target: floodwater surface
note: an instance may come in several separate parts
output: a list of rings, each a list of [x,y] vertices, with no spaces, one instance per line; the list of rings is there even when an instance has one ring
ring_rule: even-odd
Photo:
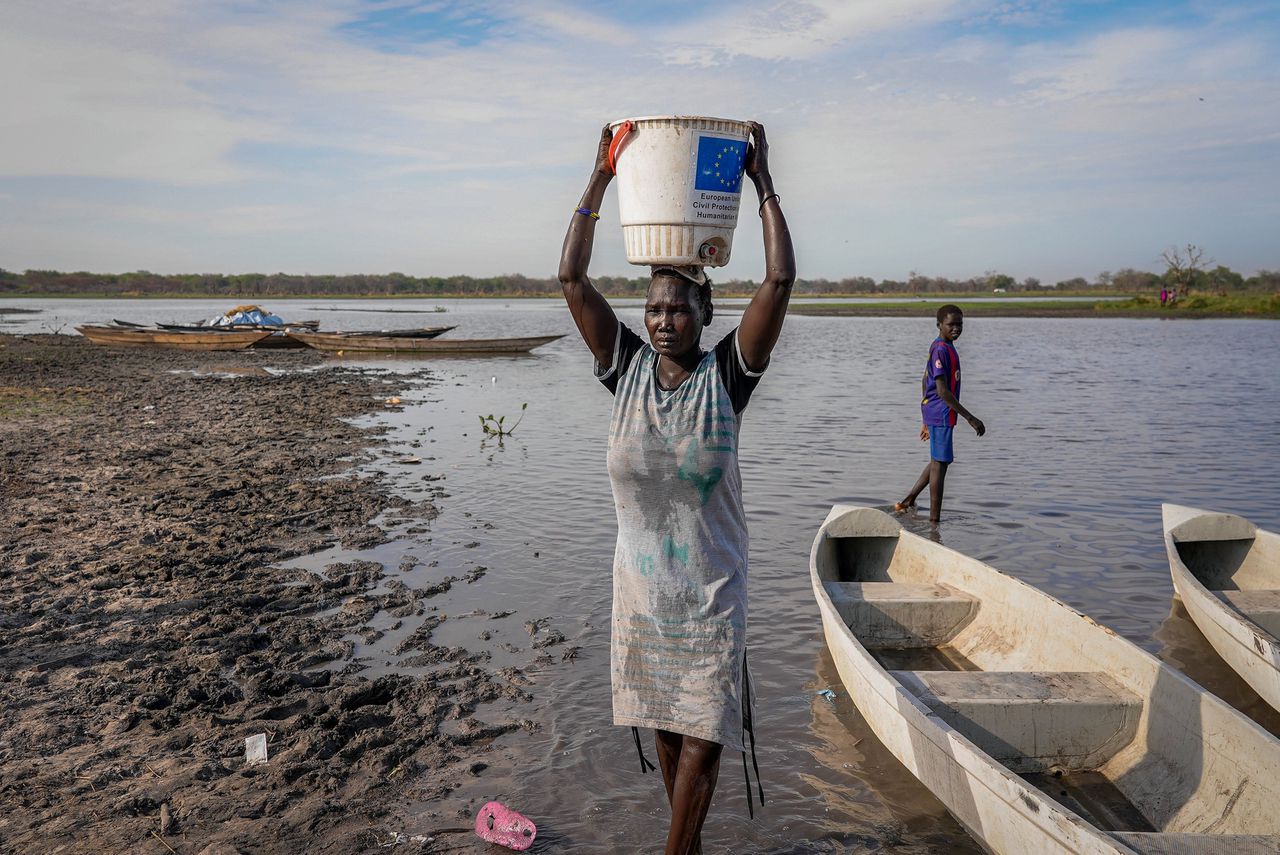
[[[358,557],[378,559],[414,587],[484,567],[484,574],[430,601],[444,617],[432,641],[492,652],[490,666],[524,668],[533,700],[510,709],[534,725],[493,742],[489,766],[448,796],[420,805],[415,834],[458,825],[489,799],[500,799],[539,823],[538,851],[611,852],[660,850],[668,814],[658,774],[642,775],[630,730],[611,726],[609,683],[610,574],[616,526],[604,459],[612,396],[592,378],[590,356],[558,301],[396,301],[395,308],[448,306],[449,314],[423,317],[460,325],[450,337],[571,333],[526,357],[365,361],[403,371],[419,365],[436,377],[435,384],[404,396],[406,408],[376,418],[392,442],[379,464],[400,491],[417,499],[443,486],[440,517]],[[1271,530],[1280,528],[1280,374],[1270,367],[1280,349],[1280,324],[1272,321],[1194,320],[972,319],[957,345],[964,368],[963,402],[988,425],[982,439],[960,424],[939,539],[1047,591],[1191,674],[1280,734],[1280,719],[1220,664],[1174,598],[1159,524],[1161,501],[1238,513]],[[885,506],[902,497],[927,461],[927,445],[918,441],[920,377],[935,328],[920,319],[792,317],[743,420],[740,457],[751,542],[749,645],[756,704],[758,755],[767,805],[748,820],[741,758],[726,755],[704,838],[707,852],[979,852],[978,848],[942,807],[878,742],[849,700],[824,645],[808,574],[808,551],[817,528],[836,501]],[[355,649],[370,674],[400,670],[391,651],[412,625]],[[544,619],[567,638],[531,668],[525,622]],[[409,316],[337,313],[326,327],[404,327]],[[527,401],[523,423],[502,443],[481,433],[479,416],[517,417]],[[288,318],[315,317],[304,309],[333,304],[312,300],[267,303]],[[726,307],[705,334],[707,347],[734,328],[737,312]],[[337,550],[305,560],[315,567],[353,554]],[[101,302],[97,320],[125,310],[123,301]],[[640,313],[632,301],[619,314],[640,332]],[[924,510],[905,524],[927,533]],[[423,460],[419,467],[393,464],[408,454]],[[20,316],[36,332],[38,316]]]

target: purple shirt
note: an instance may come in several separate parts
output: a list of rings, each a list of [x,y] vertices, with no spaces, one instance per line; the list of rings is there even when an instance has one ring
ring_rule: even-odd
[[[939,398],[936,389],[937,378],[942,377],[958,402],[960,397],[960,365],[958,353],[952,344],[939,338],[932,343],[922,382],[922,423],[928,426],[955,426],[958,414]]]

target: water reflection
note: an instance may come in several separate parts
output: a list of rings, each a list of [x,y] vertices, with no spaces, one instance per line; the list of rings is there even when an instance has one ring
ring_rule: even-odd
[[[432,599],[447,619],[435,631],[446,643],[479,649],[480,619],[458,617],[498,603],[517,610],[493,635],[495,661],[527,669],[534,701],[510,712],[537,723],[539,730],[514,732],[492,745],[489,769],[419,807],[420,830],[453,823],[491,798],[501,798],[540,822],[540,851],[647,851],[659,848],[668,811],[656,775],[640,775],[628,732],[610,726],[608,638],[614,519],[604,459],[611,398],[591,379],[589,354],[571,336],[522,359],[435,361],[430,393],[374,420],[389,430],[388,458],[410,453],[423,457],[422,472],[374,463],[412,496],[426,474],[445,476],[441,516],[430,524],[431,543],[395,543],[374,557],[393,568],[406,550],[425,559],[410,585],[486,566],[484,577]],[[1269,426],[1280,414],[1280,376],[1250,370],[1279,344],[1276,324],[1241,322],[1178,324],[986,319],[965,331],[966,403],[988,423],[988,436],[959,435],[942,524],[933,530],[923,509],[904,518],[905,525],[1042,588],[1155,652],[1172,595],[1159,512],[1160,501],[1229,508],[1266,526],[1280,518],[1280,437]],[[760,762],[768,804],[749,822],[738,758],[728,758],[704,836],[708,852],[977,851],[974,843],[867,730],[843,692],[822,641],[808,575],[808,549],[819,524],[836,501],[886,507],[912,483],[928,453],[918,439],[918,360],[904,357],[928,346],[929,323],[905,319],[793,318],[743,422],[741,465],[752,542],[749,640],[757,702]],[[456,318],[471,335],[566,332],[561,309],[477,307]],[[522,622],[548,617],[581,649],[573,661],[536,665]],[[481,440],[477,415],[517,412],[526,400],[531,405],[520,431],[499,450]],[[398,665],[375,646],[361,649],[371,673]],[[840,692],[834,707],[812,694],[828,685]],[[1178,412],[1176,434],[1151,414]],[[1241,421],[1233,409],[1251,399],[1255,417]],[[641,313],[626,308],[622,319],[638,329]]]
[[[525,669],[533,702],[481,709],[480,718],[516,717],[534,723],[489,745],[486,769],[418,805],[416,833],[460,824],[490,798],[504,800],[539,823],[539,851],[601,853],[659,849],[668,814],[658,778],[639,773],[629,731],[610,726],[608,636],[615,521],[604,459],[612,398],[591,378],[591,357],[573,334],[523,357],[439,358],[421,364],[431,386],[402,396],[406,406],[371,417],[391,443],[365,469],[384,473],[408,499],[438,498],[440,517],[399,522],[396,541],[361,553],[335,552],[310,561],[373,559],[412,588],[463,579],[429,601],[439,642],[492,655],[486,666]],[[1272,531],[1280,526],[1280,373],[1256,370],[1280,353],[1280,324],[1269,321],[1161,321],[974,318],[959,345],[966,369],[965,404],[989,426],[983,439],[960,427],[942,522],[932,531],[923,507],[904,524],[1045,590],[1170,661],[1279,733],[1276,722],[1202,640],[1173,598],[1159,509],[1164,501],[1237,513]],[[741,462],[751,541],[749,644],[757,702],[759,757],[768,804],[749,822],[737,758],[728,757],[705,833],[707,852],[978,851],[972,841],[877,741],[853,710],[823,644],[808,573],[809,544],[833,502],[885,506],[905,494],[928,454],[918,437],[919,370],[935,329],[927,319],[789,318],[770,368],[743,420]],[[448,305],[446,319],[469,337],[574,333],[572,322],[558,301],[426,301]],[[220,299],[200,308],[178,301],[57,301],[34,319],[91,320],[142,312],[157,320],[197,317],[227,308]],[[358,658],[368,674],[407,669],[393,648],[418,626],[407,620],[378,639],[356,639]],[[567,638],[550,663],[539,664],[523,622],[548,618]],[[525,401],[530,408],[518,432],[499,447],[481,436],[478,415],[517,414]],[[399,324],[396,315],[325,313],[326,326],[381,328]],[[736,321],[733,309],[720,307],[709,334],[724,335]],[[364,357],[398,372],[412,371],[412,363]],[[622,319],[638,330],[640,309],[624,303]],[[293,311],[286,300],[269,307],[299,318],[312,299]],[[813,694],[829,685],[839,693],[834,707]],[[516,611],[493,621],[474,612]],[[567,646],[580,647],[575,659],[560,660]],[[419,457],[418,467],[393,463]]]
[[[1221,658],[1193,622],[1180,599],[1174,596],[1168,615],[1155,633],[1155,637],[1162,645],[1158,654],[1160,658],[1177,668],[1199,684],[1239,710],[1276,736],[1280,736],[1280,712],[1271,707],[1237,674]]]
[[[814,693],[810,702],[812,742],[807,748],[815,767],[799,777],[820,796],[824,804],[822,818],[818,825],[831,841],[847,848],[834,851],[876,851],[890,844],[895,852],[982,852],[944,807],[879,741],[848,696],[833,660],[824,643],[817,656],[815,687],[832,689],[836,695],[829,701]]]

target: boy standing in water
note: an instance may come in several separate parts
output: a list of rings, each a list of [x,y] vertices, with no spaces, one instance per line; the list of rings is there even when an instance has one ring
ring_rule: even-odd
[[[932,344],[922,382],[922,425],[919,438],[930,442],[930,461],[907,497],[895,504],[895,510],[900,512],[914,507],[917,497],[927,484],[930,490],[930,521],[937,524],[940,519],[946,470],[953,459],[953,429],[959,416],[963,417],[980,437],[985,434],[985,424],[960,404],[960,366],[958,353],[953,345],[963,330],[963,312],[958,306],[947,304],[937,311],[938,336]]]

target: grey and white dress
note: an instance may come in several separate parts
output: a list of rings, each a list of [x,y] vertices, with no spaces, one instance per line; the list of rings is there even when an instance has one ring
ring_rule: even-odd
[[[661,729],[720,743],[729,750],[744,751],[743,683],[747,613],[748,537],[741,495],[738,449],[740,418],[762,373],[749,372],[741,356],[735,329],[704,355],[694,372],[676,390],[661,390],[655,375],[656,351],[620,323],[611,366],[596,366],[597,377],[615,394],[607,462],[617,511],[618,537],[614,560],[611,661],[614,724]]]

